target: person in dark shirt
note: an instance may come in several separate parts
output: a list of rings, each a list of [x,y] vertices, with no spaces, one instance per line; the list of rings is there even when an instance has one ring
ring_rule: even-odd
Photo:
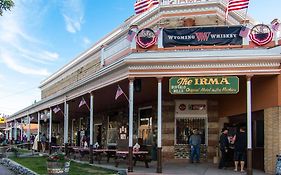
[[[238,166],[240,160],[241,172],[244,172],[244,168],[246,156],[247,142],[247,136],[245,131],[245,127],[241,127],[239,131],[234,137],[234,159],[235,167],[234,171],[238,171]]]
[[[219,141],[220,145],[221,157],[219,165],[219,167],[217,168],[221,169],[226,167],[227,154],[229,147],[228,133],[228,129],[227,128],[223,128],[221,132],[220,140]]]
[[[189,142],[191,149],[190,160],[192,164],[194,160],[195,157],[197,163],[199,163],[200,157],[200,150],[201,140],[201,136],[199,134],[198,129],[194,129],[193,133],[190,137]]]

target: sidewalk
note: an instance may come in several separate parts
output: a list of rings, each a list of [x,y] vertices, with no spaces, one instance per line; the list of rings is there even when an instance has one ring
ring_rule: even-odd
[[[218,170],[217,165],[210,163],[199,163],[191,164],[189,163],[185,160],[178,160],[176,161],[163,163],[163,169],[162,174],[167,175],[241,175],[248,174],[245,172],[243,173],[239,172],[235,172],[233,167],[230,167],[225,170],[226,169],[219,169]],[[154,172],[156,172],[156,162],[152,162],[149,164],[150,166],[149,168],[145,168],[140,161],[139,163],[138,161],[138,165],[134,167],[134,172],[130,173],[127,174],[132,175],[157,175],[159,174]],[[262,171],[258,170],[254,170],[253,174],[256,175],[267,175]]]
[[[15,173],[11,171],[6,167],[2,165],[0,165],[0,174],[3,175],[17,175]]]

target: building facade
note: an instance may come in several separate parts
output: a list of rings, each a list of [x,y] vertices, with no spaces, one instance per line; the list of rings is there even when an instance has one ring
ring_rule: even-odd
[[[174,159],[187,159],[189,154],[188,139],[193,129],[198,129],[202,138],[202,158],[211,161],[218,156],[218,143],[221,127],[228,127],[230,131],[230,137],[234,135],[238,127],[245,126],[251,127],[250,138],[253,160],[264,160],[259,162],[253,161],[253,168],[261,169],[268,173],[274,173],[275,161],[275,156],[280,153],[281,145],[279,137],[281,130],[280,72],[281,52],[279,31],[273,31],[269,25],[256,25],[255,21],[240,12],[230,12],[227,22],[225,19],[226,1],[216,0],[174,1],[168,0],[142,14],[131,17],[113,31],[41,83],[40,87],[42,100],[14,114],[7,119],[8,125],[13,126],[24,121],[38,123],[41,132],[46,133],[50,139],[52,135],[58,136],[58,144],[64,144],[81,145],[81,138],[85,135],[90,136],[90,145],[96,142],[106,147],[116,145],[118,139],[129,138],[129,147],[132,147],[136,139],[140,139],[143,144],[158,148],[158,156],[167,161]],[[250,38],[242,35],[246,25],[250,30]],[[116,95],[117,87],[121,89],[120,96]],[[161,164],[156,171],[161,172]]]

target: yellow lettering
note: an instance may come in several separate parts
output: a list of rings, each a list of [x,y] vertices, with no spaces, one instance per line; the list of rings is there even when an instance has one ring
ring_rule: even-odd
[[[222,78],[222,81],[221,79],[220,84],[231,84],[229,83],[227,78]]]
[[[210,78],[209,80],[209,84],[217,84],[215,85],[219,84],[219,82],[217,78],[212,79],[214,78]]]
[[[201,78],[200,81],[200,85],[204,85],[208,84],[207,80],[209,79],[205,78]]]
[[[193,81],[191,79],[185,78],[180,78],[177,80],[177,84],[182,86],[187,85],[191,85]]]

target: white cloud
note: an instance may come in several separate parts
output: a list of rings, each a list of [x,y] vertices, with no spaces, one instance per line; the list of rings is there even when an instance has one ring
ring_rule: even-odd
[[[22,66],[15,61],[15,59],[14,59],[9,55],[6,53],[4,53],[0,55],[0,57],[7,66],[12,69],[23,74],[38,75],[43,76],[47,76],[51,74],[45,69],[39,68],[35,68],[35,69],[33,68]]]
[[[81,29],[81,24],[83,23],[84,13],[84,9],[83,5],[82,0],[63,0],[62,5],[62,15],[64,19],[66,27],[66,30],[71,33],[76,33],[80,31]]]
[[[59,54],[55,52],[49,51],[48,49],[44,48],[46,44],[35,36],[29,29],[33,26],[33,21],[30,19],[34,20],[34,26],[38,25],[38,21],[41,21],[44,13],[46,12],[46,6],[42,5],[42,1],[25,0],[27,1],[15,1],[16,5],[13,9],[13,13],[6,14],[1,17],[0,30],[0,46],[1,44],[0,53],[0,58],[1,62],[5,64],[9,68],[17,72],[24,74],[36,75],[43,76],[50,75],[46,68],[42,69],[43,65],[47,64],[56,60],[59,58]],[[39,16],[33,16],[36,12]]]

